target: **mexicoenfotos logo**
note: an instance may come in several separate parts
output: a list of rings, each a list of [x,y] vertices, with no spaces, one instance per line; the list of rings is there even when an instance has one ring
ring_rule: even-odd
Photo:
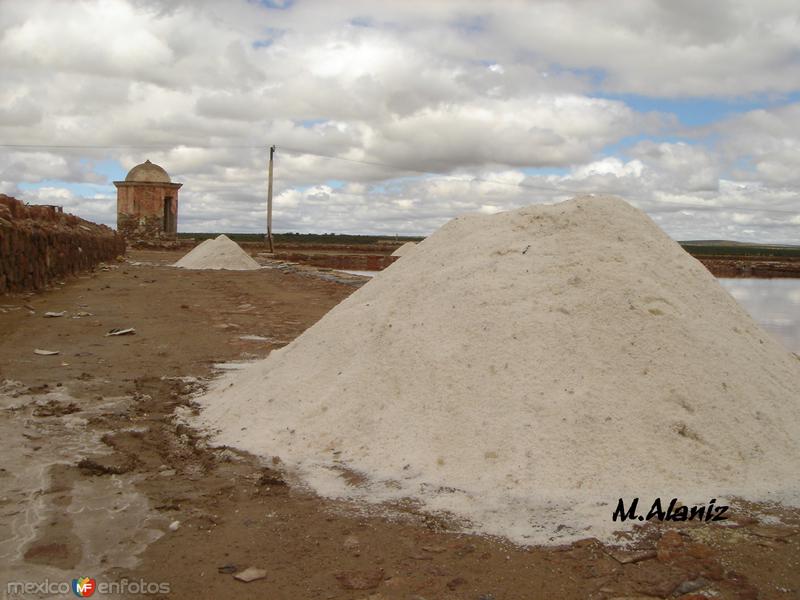
[[[37,581],[7,581],[4,598],[25,597],[35,594],[39,596],[58,595],[62,596],[68,595],[70,590],[79,598],[87,598],[93,596],[96,592],[101,596],[114,595],[128,597],[134,595],[166,595],[171,593],[171,584],[167,582],[152,582],[141,579],[133,579],[123,578],[118,581],[98,581],[93,577],[82,576],[71,580],[71,584],[64,581],[52,581],[48,579]]]
[[[97,586],[95,578],[85,577],[80,577],[72,580],[72,591],[79,597],[89,597],[93,595]]]

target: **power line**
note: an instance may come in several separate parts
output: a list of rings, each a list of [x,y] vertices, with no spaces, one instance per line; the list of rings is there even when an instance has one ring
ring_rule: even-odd
[[[38,144],[0,144],[0,148],[65,149],[160,149],[189,148],[214,149],[219,148],[223,149],[232,148],[250,149],[267,148],[265,144],[257,145],[231,145],[223,144],[219,145],[199,144],[132,144],[121,145],[117,144],[111,145],[60,145]]]
[[[521,182],[517,183],[467,175],[468,179],[452,173],[420,169],[412,167],[396,165],[375,161],[369,161],[327,154],[309,150],[279,145],[273,145],[290,154],[312,156],[320,158],[382,168],[399,172],[410,173],[446,178],[451,178],[468,183],[477,182],[562,194],[582,194],[591,193],[587,190],[578,190],[556,186],[547,186]],[[166,144],[84,145],[80,144],[66,145],[34,144],[0,144],[0,148],[41,149],[171,149],[180,148],[217,149],[260,149],[267,150],[270,146],[262,144],[177,144]],[[657,208],[652,212],[697,211],[719,211],[764,212],[798,215],[799,210],[761,207],[687,205],[670,205]],[[334,193],[345,195],[353,195],[333,189]]]
[[[0,144],[0,148],[69,149],[172,149],[178,147],[209,149],[219,148],[224,149],[267,149],[267,145],[223,145],[195,144],[187,145],[161,144],[123,145],[59,145],[37,144]],[[388,169],[400,172],[406,172],[439,177],[457,177],[455,174],[438,171],[425,170],[412,167],[396,165],[374,161],[368,161],[326,154],[308,150],[276,145],[283,151],[298,155],[305,155]],[[564,188],[503,181],[471,176],[470,181],[543,191],[578,194],[585,192]]]

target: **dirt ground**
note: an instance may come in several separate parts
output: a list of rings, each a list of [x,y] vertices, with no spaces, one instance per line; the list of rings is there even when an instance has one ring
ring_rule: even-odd
[[[633,549],[621,551],[589,539],[563,547],[519,548],[500,540],[464,534],[444,518],[397,509],[388,513],[319,498],[286,482],[278,456],[265,463],[227,448],[209,448],[204,437],[181,423],[180,416],[196,410],[191,397],[222,363],[264,356],[297,336],[358,287],[357,280],[311,269],[268,269],[252,272],[183,271],[165,266],[179,257],[170,252],[136,251],[125,261],[59,284],[42,293],[0,298],[0,402],[0,433],[5,441],[0,464],[0,581],[5,595],[8,582],[68,581],[79,576],[95,577],[98,582],[168,583],[170,589],[149,596],[161,598],[379,599],[547,600],[641,598],[800,599],[800,510],[740,504],[729,521],[680,527],[648,525]],[[265,577],[245,584],[233,576],[249,567],[265,570]],[[107,331],[133,327],[135,334],[108,337]],[[60,352],[53,355],[34,354],[35,349]],[[129,586],[122,596],[139,597]],[[34,593],[14,597],[58,597]],[[66,313],[46,319],[46,311]]]

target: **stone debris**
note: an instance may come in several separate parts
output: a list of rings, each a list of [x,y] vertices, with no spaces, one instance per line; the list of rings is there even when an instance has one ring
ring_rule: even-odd
[[[115,328],[106,333],[106,337],[110,336],[114,336],[131,335],[135,334],[135,328],[125,328],[123,329]]]
[[[383,580],[385,575],[383,569],[365,571],[341,571],[334,574],[335,578],[343,589],[356,590],[365,590],[377,588]]]
[[[247,583],[261,579],[267,578],[267,570],[261,569],[254,567],[249,567],[241,572],[234,574],[233,577],[238,580]]]

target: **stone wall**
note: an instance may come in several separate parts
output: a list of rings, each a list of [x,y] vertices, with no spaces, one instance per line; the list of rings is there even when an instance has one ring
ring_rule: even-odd
[[[40,289],[54,280],[92,268],[100,262],[111,260],[125,253],[125,241],[114,230],[58,211],[54,207],[27,205],[11,197],[0,194],[0,294]]]
[[[178,211],[178,193],[182,184],[167,183],[133,182],[113,182],[117,189],[117,231],[131,244],[143,241],[171,240],[176,238]]]

